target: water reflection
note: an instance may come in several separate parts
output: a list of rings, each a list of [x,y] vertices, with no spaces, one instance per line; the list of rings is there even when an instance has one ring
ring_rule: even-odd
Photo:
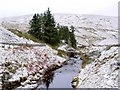
[[[54,78],[54,72],[52,71],[46,71],[46,73],[44,75],[43,82],[48,90],[50,84],[50,82],[51,84]]]
[[[45,87],[42,88],[45,88],[46,87],[47,89],[48,90],[48,88],[72,88],[71,83],[73,77],[78,75],[79,70],[81,67],[82,61],[79,59],[72,59],[74,60],[70,60],[66,62],[63,66],[63,67],[60,68],[54,71],[47,71],[44,75],[44,77],[42,81],[42,85],[46,86]]]

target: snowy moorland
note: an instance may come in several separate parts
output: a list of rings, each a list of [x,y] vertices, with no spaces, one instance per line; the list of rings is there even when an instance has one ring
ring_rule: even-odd
[[[93,58],[93,61],[85,66],[85,68],[81,69],[79,74],[78,77],[79,82],[77,86],[79,88],[117,88],[118,86],[118,71],[120,67],[120,65],[118,62],[118,46],[113,46],[117,44],[118,44],[118,24],[117,17],[102,16],[96,15],[85,15],[65,14],[54,14],[55,19],[57,24],[58,23],[61,25],[71,26],[72,24],[75,28],[75,32],[77,43],[78,48],[79,46],[79,51],[88,54],[86,55],[90,55],[90,53],[93,53],[90,57]],[[21,47],[13,47],[13,49],[8,48],[10,49],[3,48],[1,45],[0,50],[2,52],[0,56],[1,60],[1,69],[2,71],[5,67],[2,66],[2,62],[3,63],[11,62],[10,66],[11,65],[15,65],[15,67],[18,63],[16,62],[22,63],[22,61],[24,62],[21,67],[23,66],[23,68],[18,68],[21,69],[28,70],[28,74],[24,73],[26,74],[24,76],[35,72],[30,72],[31,68],[27,67],[26,68],[26,63],[29,64],[28,66],[33,67],[31,64],[34,65],[31,63],[35,63],[36,67],[38,62],[43,63],[48,61],[39,61],[42,57],[46,55],[46,53],[49,53],[48,57],[54,56],[50,61],[51,62],[56,61],[55,56],[52,54],[56,52],[49,47],[48,48],[50,49],[48,49],[41,47],[42,49],[45,53],[44,53],[39,57],[37,54],[42,52],[41,49],[37,49],[38,51],[35,49],[40,47],[33,48]],[[0,41],[4,41],[4,40],[8,42],[10,41],[21,42],[33,42],[22,38],[19,38],[8,31],[5,29],[17,29],[23,32],[27,32],[29,29],[29,21],[32,17],[32,15],[27,15],[25,16],[3,18],[0,20],[1,24],[0,33]],[[12,79],[18,73],[17,69],[15,74],[12,73]],[[99,55],[94,55],[94,53],[93,52],[99,52]],[[60,48],[64,49],[65,46],[61,46]],[[82,48],[80,47],[85,46],[87,47]],[[38,61],[37,57],[38,58],[40,59]]]
[[[30,40],[25,39],[21,37],[21,38],[12,33],[6,29],[0,26],[0,76],[1,76],[0,78],[3,79],[4,73],[8,73],[9,77],[7,79],[9,83],[7,84],[6,84],[5,88],[10,88],[9,85],[10,83],[12,88],[14,88],[15,85],[20,85],[20,88],[24,87],[23,88],[28,86],[28,88],[32,86],[32,88],[35,88],[37,84],[37,80],[38,80],[44,76],[42,76],[48,68],[53,67],[56,65],[60,67],[65,60],[64,58],[57,56],[57,51],[52,49],[52,48],[47,45],[46,46],[42,46],[30,47],[23,45],[22,46],[16,45],[8,45],[2,44],[3,42],[12,43],[21,43],[25,44],[27,41],[27,44],[36,44],[36,43]],[[4,82],[0,83],[0,87],[1,89],[3,85],[3,83]],[[35,85],[33,84],[36,83]],[[35,83],[32,83],[33,82]]]

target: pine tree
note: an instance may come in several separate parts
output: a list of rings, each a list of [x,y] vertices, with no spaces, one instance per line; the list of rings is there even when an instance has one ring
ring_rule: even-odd
[[[44,30],[45,26],[44,23],[45,23],[43,14],[40,14],[39,19],[40,30],[39,34],[39,36],[40,34],[39,39],[43,41],[44,39],[43,40],[44,34]]]
[[[53,45],[57,45],[59,42],[59,38],[57,28],[55,28],[55,21],[53,15],[52,16],[50,9],[49,11],[49,7],[48,9],[44,14],[44,27],[45,25],[44,30],[44,40],[45,42],[50,44]]]
[[[51,12],[49,8],[48,9],[45,13],[40,15],[38,14],[34,14],[34,15],[31,21],[30,22],[30,29],[28,33],[45,42],[52,45],[57,45],[59,42],[59,38],[58,31],[56,27],[55,21],[53,15],[52,16]]]
[[[73,26],[71,26],[70,39],[71,46],[74,48],[76,48],[76,41],[74,33],[75,30]]]
[[[34,14],[32,20],[30,22],[30,29],[28,33],[36,37],[36,38],[40,38],[41,34],[41,24],[40,26],[41,23],[39,17],[40,19],[40,15],[38,14]]]
[[[45,42],[46,43],[50,44],[51,45],[58,45],[60,42],[60,40],[65,40],[65,43],[72,46],[72,47],[76,48],[76,41],[74,33],[75,30],[73,26],[71,26],[71,30],[69,30],[68,26],[62,26],[58,25],[56,28],[56,24],[54,18],[54,17],[51,13],[50,9],[48,7],[48,9],[45,13],[38,15],[40,14],[34,14],[33,18],[30,22],[30,28],[29,33],[39,39]]]
[[[60,40],[65,40],[65,43],[68,44],[69,40],[69,30],[67,26],[59,26],[59,36]]]

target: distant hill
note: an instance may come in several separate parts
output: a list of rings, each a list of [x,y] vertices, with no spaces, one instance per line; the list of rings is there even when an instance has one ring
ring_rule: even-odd
[[[86,47],[78,48],[79,51],[83,53],[81,57],[80,58],[84,55],[83,54],[87,55],[92,59],[84,61],[83,62],[87,65],[81,70],[80,68],[80,72],[78,76],[78,80],[79,82],[77,86],[79,88],[118,88],[118,80],[117,82],[118,76],[119,65],[118,60],[118,47],[109,47],[108,45],[118,44],[118,17],[103,16],[95,15],[86,15],[68,14],[54,14],[54,16],[57,24],[58,23],[61,25],[69,26],[73,25],[75,28],[75,34],[78,46],[88,46]],[[26,42],[35,43],[30,40],[26,39],[25,40],[22,36],[21,38],[9,31],[7,30],[10,29],[18,31],[16,30],[18,30],[25,33],[26,32],[29,30],[29,22],[31,19],[33,15],[24,15],[26,16],[12,17],[4,18],[0,19],[0,24],[1,22],[0,29],[0,42],[4,41],[9,42]],[[0,56],[2,57],[2,61],[4,61],[8,54],[6,52],[2,47],[0,49],[2,53]],[[44,48],[42,49],[45,49],[45,51],[49,51],[53,53],[53,51],[48,45],[48,49]],[[102,47],[95,47],[98,45],[106,45],[106,46]],[[30,55],[28,54],[33,54],[31,53],[27,54],[32,57],[35,55]],[[16,60],[17,59],[11,58],[12,60]],[[50,54],[50,56],[55,56],[52,54]],[[14,54],[10,54],[11,56]],[[25,57],[26,59],[26,55],[24,55]],[[40,50],[43,48],[38,49]],[[24,58],[20,59],[23,60],[23,59]]]
[[[110,42],[115,43],[116,43],[118,38],[117,33],[118,23],[117,19],[119,18],[115,17],[108,16],[92,15],[87,15],[71,14],[54,14],[55,19],[56,23],[59,23],[61,25],[69,26],[73,25],[75,28],[76,29],[75,33],[78,44],[78,45],[80,44],[85,45],[92,44],[94,42],[95,44],[99,42],[101,44],[105,42],[109,41],[108,44],[110,44]],[[24,15],[26,16],[22,16],[12,17],[4,18],[0,19],[1,25],[3,27],[7,29],[17,29],[23,32],[27,32],[29,29],[29,22],[32,18],[33,15]]]

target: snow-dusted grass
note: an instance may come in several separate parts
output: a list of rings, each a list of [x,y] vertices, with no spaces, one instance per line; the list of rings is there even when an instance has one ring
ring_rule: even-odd
[[[86,65],[84,69],[81,70],[78,77],[79,77],[79,81],[78,88],[117,88],[118,86],[118,81],[117,83],[118,75],[118,69],[119,67],[117,63],[118,55],[118,53],[117,48],[111,47],[104,47],[106,46],[100,47],[92,46],[92,44],[97,45],[107,45],[118,44],[118,17],[101,16],[97,15],[90,15],[60,14],[54,14],[55,19],[57,24],[58,23],[64,26],[69,26],[73,25],[75,28],[75,33],[78,47],[79,46],[90,46],[86,48],[81,48],[80,50],[85,53],[88,54],[95,51],[99,51],[100,53],[99,57],[95,57],[95,55],[92,56],[95,60],[89,64]],[[0,49],[1,51],[0,55],[1,63],[5,63],[6,61],[6,57],[10,58],[9,59],[13,58],[10,61],[16,62],[15,61],[17,57],[17,61],[18,59],[20,64],[23,59],[23,61],[25,65],[22,66],[27,67],[29,78],[28,76],[28,80],[35,79],[36,77],[37,76],[32,76],[30,75],[35,73],[37,69],[44,68],[54,63],[60,64],[64,59],[58,56],[56,56],[57,52],[58,51],[52,50],[49,46],[42,48],[44,47],[39,48],[37,47],[32,49],[26,50],[27,52],[20,48],[18,49],[14,49],[15,53],[16,54],[11,54],[13,50],[8,50],[7,47],[9,46],[5,46],[5,48],[1,48],[3,47],[1,44]],[[2,26],[8,29],[17,29],[23,32],[27,32],[29,29],[29,22],[32,17],[32,15],[27,15],[25,16],[5,18],[0,20]],[[29,42],[34,43],[33,41],[18,37],[9,31],[1,27],[0,28],[0,42],[6,41],[7,42]],[[42,64],[40,64],[41,67],[38,67],[38,65],[39,64],[35,63],[39,61],[46,64],[42,68]],[[50,60],[51,61],[46,62],[46,57],[42,57],[45,55],[46,56],[46,52],[48,56]],[[62,46],[58,49],[65,51],[66,46]],[[26,87],[34,87],[27,84]],[[1,71],[5,68],[1,67]],[[40,74],[42,71],[44,69],[40,70]],[[45,54],[42,54],[44,50]],[[25,60],[26,56],[28,58]],[[16,75],[15,73],[13,76]],[[11,47],[14,48],[16,47]],[[24,51],[19,51],[22,50]]]
[[[47,45],[42,47],[38,46],[34,47],[30,47],[23,45],[24,46],[10,45],[6,45],[0,44],[0,68],[1,72],[5,71],[9,73],[10,77],[8,80],[10,84],[11,82],[12,83],[16,85],[17,83],[22,85],[22,87],[28,87],[28,86],[32,87],[28,84],[30,84],[31,81],[37,81],[37,80],[42,78],[41,74],[42,76],[46,70],[50,68],[54,65],[59,66],[63,65],[62,64],[65,60],[66,59],[59,56],[57,56],[57,51],[52,49],[51,47]],[[37,43],[31,40],[28,40],[28,38],[19,37],[19,34],[17,37],[17,34],[16,35],[10,31],[7,30],[2,27],[0,27],[0,34],[1,34],[0,38],[0,42],[23,43],[27,43],[34,44]],[[20,34],[26,37],[26,36],[29,37],[29,35],[21,33],[22,32],[17,31],[14,33],[19,33]],[[25,82],[25,80],[29,80],[30,82]],[[12,86],[13,88],[14,86],[12,85],[11,83]]]
[[[34,41],[35,42],[40,43],[44,43],[33,36],[27,33],[22,32],[17,30],[11,29],[7,29],[16,35],[23,38]]]
[[[111,48],[107,50],[105,48],[101,53],[101,54],[99,58],[95,59],[95,61],[90,64],[86,65],[86,67],[80,71],[78,78],[79,76],[79,83],[78,88],[117,88],[118,86],[117,79],[118,81],[118,69],[115,69],[119,67],[117,64],[118,56],[118,52],[117,47],[111,47]]]

